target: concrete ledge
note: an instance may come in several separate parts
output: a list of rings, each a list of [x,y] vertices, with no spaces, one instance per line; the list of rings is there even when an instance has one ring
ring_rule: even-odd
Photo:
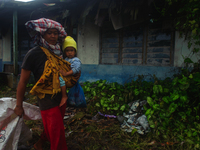
[[[141,66],[121,65],[92,65],[82,64],[81,67],[81,76],[79,80],[79,82],[86,82],[84,81],[94,82],[101,79],[103,80],[107,80],[109,82],[117,82],[120,84],[122,84],[130,82],[133,80],[136,80],[138,77],[138,75],[144,75],[146,81],[153,81],[153,75],[155,75],[158,79],[163,80],[167,77],[173,77],[173,75],[178,73],[180,69],[179,67],[175,67],[155,66]]]

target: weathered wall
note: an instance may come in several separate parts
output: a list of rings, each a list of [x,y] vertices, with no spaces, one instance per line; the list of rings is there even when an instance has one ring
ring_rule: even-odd
[[[153,81],[153,75],[155,74],[157,78],[162,80],[166,78],[167,77],[171,77],[176,73],[178,73],[178,68],[174,67],[164,67],[156,66],[158,67],[148,66],[138,66],[120,65],[82,65],[82,67],[81,76],[79,81],[81,82],[90,81],[88,82],[93,82],[101,79],[106,80],[109,82],[117,82],[121,84],[123,84],[131,81],[132,80],[136,80],[139,74],[140,75],[144,75],[146,81]]]
[[[87,22],[83,25],[80,24],[78,28],[78,42],[77,40],[78,46],[77,55],[80,59],[83,65],[84,64],[98,64],[99,62],[99,27],[88,21],[85,21]]]
[[[0,57],[0,72],[3,72],[4,70],[4,64],[9,64],[13,63],[11,61],[11,48],[12,44],[11,39],[12,37],[11,30],[10,28],[4,37],[2,34],[2,39],[1,41],[3,42],[0,42],[1,43],[0,54],[1,52]]]
[[[0,39],[0,72],[2,72],[2,60],[3,56],[2,53],[3,55],[2,44],[2,39]]]
[[[3,55],[2,46],[2,39],[0,39],[0,59],[4,58],[3,57],[3,56],[2,53]]]
[[[104,79],[110,82],[117,82],[123,84],[129,82],[133,79],[137,79],[137,75],[144,75],[147,81],[152,79],[154,73],[159,79],[164,79],[167,77],[172,77],[175,72],[176,74],[179,70],[179,67],[183,67],[183,59],[182,55],[186,56],[190,53],[187,47],[187,41],[184,41],[184,38],[179,38],[178,32],[176,32],[175,37],[175,42],[174,63],[174,67],[150,66],[143,66],[121,65],[103,65],[99,64],[99,27],[88,21],[86,21],[85,25],[79,25],[78,30],[77,42],[78,44],[78,56],[81,60],[82,64],[82,74],[80,80],[80,82],[88,81],[92,82],[100,79]],[[2,57],[2,64],[0,69],[3,69],[3,64],[7,63],[11,63],[11,44],[12,46],[11,39],[11,32],[9,31],[6,35],[2,37],[2,49],[0,49],[0,61]],[[191,58],[194,60],[198,59],[197,54]]]
[[[80,25],[79,27],[78,40],[78,57],[81,59],[82,63],[82,76],[81,74],[80,82],[88,81],[92,82],[100,79],[104,79],[110,82],[117,82],[121,84],[123,84],[137,78],[137,75],[145,75],[146,80],[151,80],[151,79],[154,74],[160,79],[164,79],[167,77],[172,77],[176,72],[177,74],[181,66],[182,68],[183,66],[183,60],[184,62],[182,55],[187,57],[190,53],[187,46],[187,41],[184,40],[184,38],[180,38],[178,32],[175,33],[175,40],[174,63],[174,67],[155,66],[143,66],[121,65],[103,65],[99,64],[99,32],[98,27],[97,27],[92,23],[88,23],[88,22],[84,25]],[[194,61],[198,61],[198,55],[194,55],[190,58]]]
[[[11,60],[11,44],[12,46],[11,40],[12,36],[11,38],[11,31],[10,29],[4,37],[3,35],[3,62],[10,62]]]
[[[177,67],[183,67],[184,65],[184,61],[183,56],[185,57],[189,57],[193,62],[197,62],[198,61],[200,57],[200,53],[196,54],[193,55],[191,52],[193,48],[192,46],[189,50],[188,47],[188,40],[185,40],[185,37],[180,38],[179,32],[176,32],[175,35],[175,45],[174,60],[174,66]]]

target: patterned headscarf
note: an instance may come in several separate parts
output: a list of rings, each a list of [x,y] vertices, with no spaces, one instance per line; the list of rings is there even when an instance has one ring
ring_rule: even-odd
[[[53,52],[58,55],[60,55],[61,52],[60,47],[62,44],[64,40],[67,35],[67,34],[61,24],[55,21],[49,19],[43,18],[41,18],[37,20],[31,20],[25,23],[25,25],[30,36],[33,39],[34,43],[47,49]],[[58,40],[57,44],[55,45],[50,44],[42,37],[47,30],[53,28],[54,28],[58,30],[59,31]]]

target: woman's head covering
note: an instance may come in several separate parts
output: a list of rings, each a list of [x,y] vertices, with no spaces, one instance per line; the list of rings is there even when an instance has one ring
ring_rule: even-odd
[[[49,19],[43,18],[41,18],[37,20],[32,20],[25,23],[25,25],[31,38],[33,39],[34,43],[47,49],[55,53],[57,53],[59,52],[58,56],[61,52],[60,47],[64,40],[67,35],[67,34],[61,24],[55,21]],[[47,30],[53,28],[54,28],[58,30],[59,31],[58,40],[58,41],[56,45],[52,45],[50,44],[42,37]]]
[[[63,47],[63,51],[64,51],[66,47],[73,47],[77,52],[77,46],[76,42],[71,36],[67,36],[64,41],[63,44],[62,49]]]

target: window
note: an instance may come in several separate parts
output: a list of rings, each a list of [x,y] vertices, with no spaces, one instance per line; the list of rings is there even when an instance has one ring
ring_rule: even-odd
[[[26,29],[25,26],[19,26],[19,31],[18,46],[19,44],[18,49],[18,61],[21,62],[22,62],[26,54],[29,50],[35,46]]]
[[[173,49],[173,32],[170,30],[162,29],[162,24],[154,24],[156,23],[138,25],[126,27],[122,29],[116,30],[113,29],[112,24],[109,23],[105,26],[101,28],[100,59],[100,64],[113,64],[136,65],[141,65],[164,66],[169,66],[173,65],[173,59],[172,55]]]

